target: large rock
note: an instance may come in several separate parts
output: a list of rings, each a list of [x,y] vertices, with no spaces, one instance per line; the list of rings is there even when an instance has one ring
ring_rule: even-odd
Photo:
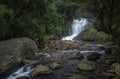
[[[83,54],[82,54],[79,52],[78,52],[74,55],[70,55],[66,58],[71,59],[77,59],[82,60],[84,58]]]
[[[89,28],[83,31],[74,38],[75,40],[79,40],[92,41],[106,41],[110,40],[109,36],[105,33],[104,32],[100,32],[95,29],[92,27],[87,27]]]
[[[19,64],[23,61],[25,60],[23,59],[31,59],[35,57],[36,55],[36,53],[38,50],[36,43],[32,40],[28,38],[18,38],[16,39],[8,40],[0,42],[0,73],[2,73],[14,66],[18,65]]]
[[[80,52],[77,52],[76,55],[76,59],[82,60],[84,57]]]
[[[40,75],[48,75],[52,73],[50,69],[49,68],[49,67],[43,65],[40,65],[36,66],[36,68],[32,71],[31,71],[29,75],[32,77],[34,77]]]
[[[91,52],[93,53],[88,54],[87,59],[90,60],[96,60],[100,58],[101,54],[100,54],[96,52]]]
[[[117,73],[115,74],[120,74],[120,63],[113,63],[111,66],[111,70],[113,70],[113,72]]]
[[[79,70],[89,71],[94,70],[96,66],[95,67],[95,63],[92,62],[87,60],[84,60],[80,62],[77,67]]]

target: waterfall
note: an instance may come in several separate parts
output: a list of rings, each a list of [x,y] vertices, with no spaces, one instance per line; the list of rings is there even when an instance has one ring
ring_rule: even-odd
[[[83,18],[80,20],[77,19],[73,20],[72,26],[71,24],[71,28],[72,32],[70,36],[63,37],[62,40],[72,40],[80,33],[85,30],[85,27],[88,23],[87,19]]]

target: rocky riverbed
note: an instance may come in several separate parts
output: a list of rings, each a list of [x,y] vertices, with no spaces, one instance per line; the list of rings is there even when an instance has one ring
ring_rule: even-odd
[[[120,64],[116,57],[115,56],[113,49],[116,47],[112,46],[109,46],[111,45],[107,43],[105,44],[94,44],[89,42],[75,41],[63,41],[59,40],[55,41],[56,40],[49,42],[44,49],[43,49],[38,52],[38,57],[37,55],[36,60],[29,60],[25,62],[29,64],[27,64],[17,71],[10,75],[7,79],[114,79],[119,79],[120,69]],[[2,78],[5,79],[5,78],[6,77]]]

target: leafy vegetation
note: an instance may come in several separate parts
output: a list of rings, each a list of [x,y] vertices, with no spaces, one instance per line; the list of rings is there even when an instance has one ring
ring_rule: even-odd
[[[57,1],[51,0],[1,0],[0,3],[0,40],[4,40],[13,38],[26,36],[31,38],[35,40],[39,46],[43,46],[44,44],[44,42],[46,42],[49,35],[55,35],[53,36],[58,37],[60,36],[65,32],[67,31],[69,27],[74,16],[75,11],[77,10],[79,6],[74,2],[70,0],[55,0]]]
[[[31,38],[36,41],[39,46],[43,46],[46,41],[48,40],[48,36],[50,35],[54,35],[55,37],[59,37],[68,30],[69,27],[73,18],[86,17],[91,17],[90,11],[91,12],[97,17],[97,19],[95,23],[95,28],[99,31],[105,32],[106,33],[110,35],[117,43],[120,46],[120,22],[120,1],[118,0],[1,0],[0,3],[0,40],[4,40],[19,37],[24,37],[26,36]],[[99,36],[101,36],[103,38],[107,36],[103,34]],[[86,36],[87,37],[90,35]]]
[[[84,33],[83,38],[84,40],[88,40],[92,41],[96,40],[97,41],[103,41],[110,40],[111,39],[110,35],[107,34],[101,31],[98,32],[95,28],[91,27],[92,28],[88,28],[90,29]]]
[[[97,20],[95,24],[96,28],[98,31],[102,31],[112,36],[114,41],[120,46],[120,13],[119,15],[120,11],[120,7],[119,9],[120,5],[120,1],[118,0],[94,0],[92,1],[93,5],[92,4],[93,8],[92,7],[93,11],[97,17]]]

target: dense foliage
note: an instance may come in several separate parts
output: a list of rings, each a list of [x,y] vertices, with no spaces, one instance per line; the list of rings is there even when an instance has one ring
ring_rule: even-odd
[[[117,42],[117,43],[120,47],[120,0],[93,0],[92,2],[93,6],[92,4],[93,8],[93,12],[96,14],[98,21],[97,20],[95,25],[97,30],[98,29],[100,31],[102,31],[112,36],[114,41]]]
[[[91,27],[85,32],[84,31],[83,38],[81,39],[89,41],[103,41],[101,42],[106,41],[110,41],[111,39],[110,35],[107,34],[101,31],[97,31],[95,28]]]
[[[95,22],[95,26],[98,31],[102,31],[112,36],[116,42],[120,45],[120,21],[120,13],[119,15],[120,9],[120,1],[118,0],[1,0],[0,3],[0,40],[4,40],[19,37],[29,37],[35,40],[39,46],[43,46],[44,42],[46,42],[48,38],[49,35],[54,35],[55,37],[59,37],[64,34],[63,33],[67,31],[70,25],[73,18],[85,17],[89,17],[90,13],[88,12],[93,12],[97,17],[97,21]],[[87,9],[87,13],[86,11]]]
[[[28,0],[1,0],[0,3],[0,40],[4,40],[12,38],[21,37],[26,36],[31,38],[35,40],[39,46],[43,46],[42,45],[46,40],[48,35],[53,35],[56,37],[57,37],[61,36],[64,32],[68,30],[69,27],[75,12],[79,7],[78,2],[80,1],[64,0]]]

